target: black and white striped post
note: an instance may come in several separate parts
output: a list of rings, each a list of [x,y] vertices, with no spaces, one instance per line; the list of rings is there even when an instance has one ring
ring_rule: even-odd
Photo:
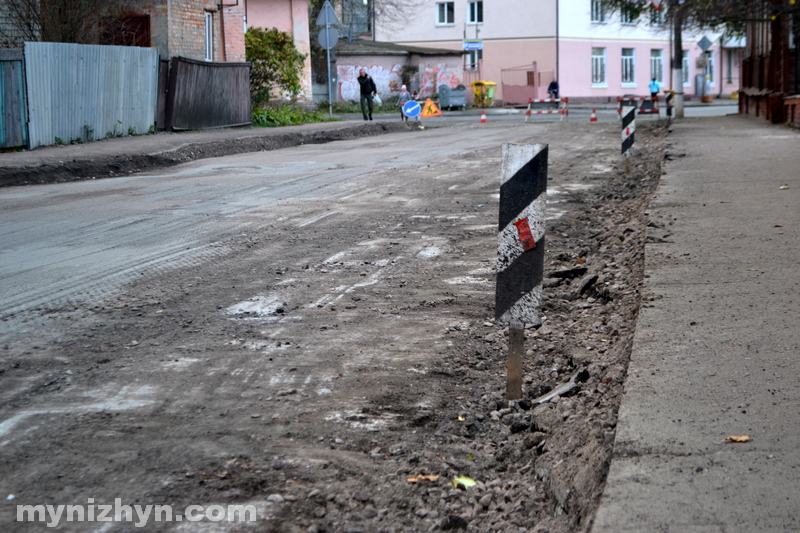
[[[635,125],[635,119],[636,107],[627,106],[622,108],[622,112],[621,116],[622,120],[621,147],[621,153],[625,156],[626,166],[626,173],[630,174],[630,156],[632,155],[634,143]]]
[[[502,182],[500,194],[498,250],[495,319],[509,325],[507,399],[516,400],[522,398],[522,356],[524,352],[524,328],[526,323],[537,325],[541,323],[539,313],[541,302],[544,261],[544,247],[548,146],[504,144],[502,148],[502,162],[501,166]]]

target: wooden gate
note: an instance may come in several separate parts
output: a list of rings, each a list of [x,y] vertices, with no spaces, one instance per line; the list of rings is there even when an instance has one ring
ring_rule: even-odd
[[[27,123],[23,68],[23,52],[19,50],[0,50],[0,148],[12,148],[27,145]]]

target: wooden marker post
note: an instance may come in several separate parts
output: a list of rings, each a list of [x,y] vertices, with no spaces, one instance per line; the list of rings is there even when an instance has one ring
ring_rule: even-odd
[[[548,146],[504,144],[502,150],[498,250],[495,319],[509,325],[507,400],[517,400],[522,398],[524,335],[525,324],[540,324],[539,313],[541,302],[544,261],[544,247]]]

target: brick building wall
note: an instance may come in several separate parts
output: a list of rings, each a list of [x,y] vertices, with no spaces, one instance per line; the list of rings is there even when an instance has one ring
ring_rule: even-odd
[[[125,0],[126,14],[145,14],[150,16],[151,46],[158,48],[161,57],[165,59],[177,56],[198,60],[206,60],[206,13],[211,16],[213,49],[211,61],[224,61],[221,15],[217,0]],[[244,54],[243,36],[239,37],[241,45],[236,40],[236,30],[241,34],[243,27],[243,22],[238,25],[234,23],[228,24],[226,28],[226,41],[231,40],[232,46],[225,49],[229,51],[241,46],[241,54]],[[235,19],[236,15],[231,12],[231,18]],[[228,61],[239,61],[228,57]],[[238,57],[235,51],[232,56]]]
[[[244,30],[245,32],[246,15],[243,1],[240,6],[225,7],[223,10],[224,42],[222,50],[224,61],[235,62],[242,62],[246,61]]]
[[[216,2],[212,0],[167,0],[169,9],[169,30],[168,43],[169,57],[180,56],[198,60],[206,60],[206,13],[210,13],[213,23],[213,61],[222,61],[221,46],[220,15],[218,11]]]

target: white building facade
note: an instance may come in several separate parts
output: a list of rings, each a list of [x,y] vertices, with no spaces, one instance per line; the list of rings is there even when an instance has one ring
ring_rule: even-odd
[[[525,95],[546,99],[548,83],[557,77],[562,95],[574,100],[605,102],[625,95],[648,96],[648,83],[654,77],[663,84],[663,89],[672,89],[671,61],[673,53],[671,29],[664,21],[663,12],[650,7],[637,19],[618,13],[608,13],[598,0],[462,0],[440,1],[431,0],[409,11],[404,26],[382,27],[379,20],[375,27],[375,39],[409,45],[469,50],[465,56],[465,85],[479,79],[497,82],[496,98],[500,100],[521,100],[517,87],[528,86]],[[683,90],[688,97],[702,94],[705,75],[710,79],[706,92],[711,95],[730,94],[739,88],[740,49],[720,47],[719,33],[709,32],[700,34],[683,31]],[[704,35],[712,43],[706,55],[697,43]]]

